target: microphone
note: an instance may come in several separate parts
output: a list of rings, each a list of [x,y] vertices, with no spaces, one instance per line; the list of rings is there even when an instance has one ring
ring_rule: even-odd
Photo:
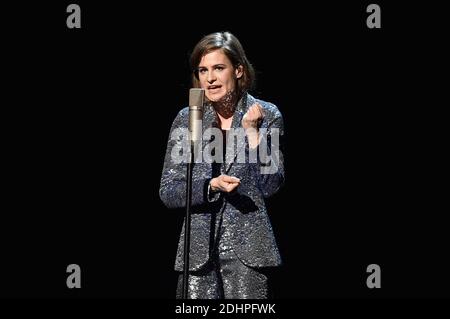
[[[189,129],[191,145],[198,143],[202,138],[202,127],[203,111],[204,95],[205,90],[198,88],[191,88],[189,94]]]

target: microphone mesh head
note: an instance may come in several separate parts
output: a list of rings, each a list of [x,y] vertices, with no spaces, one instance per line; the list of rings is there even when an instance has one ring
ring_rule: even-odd
[[[197,106],[202,107],[204,102],[204,89],[198,88],[191,88],[189,94],[189,106]]]

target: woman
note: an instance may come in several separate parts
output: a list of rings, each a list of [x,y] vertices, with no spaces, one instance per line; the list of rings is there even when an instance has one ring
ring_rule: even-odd
[[[193,72],[193,86],[205,89],[206,103],[203,116],[203,131],[212,128],[219,128],[224,134],[223,160],[217,160],[213,163],[204,160],[194,164],[192,183],[192,208],[188,294],[189,299],[213,299],[217,298],[236,299],[266,299],[269,295],[266,268],[281,265],[281,259],[263,199],[278,191],[284,180],[283,158],[277,143],[283,132],[283,122],[281,114],[275,105],[255,98],[248,93],[254,82],[254,72],[238,39],[229,32],[218,32],[206,36],[198,42],[191,55],[191,65]],[[168,208],[185,207],[186,164],[173,161],[173,148],[181,143],[178,139],[169,139],[161,180],[160,197]],[[174,130],[188,127],[188,107],[180,111],[173,123],[170,136]],[[180,237],[175,267],[178,272],[183,270],[184,225]],[[244,131],[244,136],[234,145],[235,131]],[[181,297],[182,277],[180,273],[176,297]],[[243,161],[241,154],[260,155]],[[202,147],[212,140],[205,139]]]

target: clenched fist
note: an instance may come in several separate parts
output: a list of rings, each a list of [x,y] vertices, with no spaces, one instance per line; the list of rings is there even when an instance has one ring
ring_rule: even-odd
[[[250,148],[256,148],[259,144],[260,140],[259,139],[259,126],[262,121],[264,117],[264,113],[262,107],[259,103],[254,103],[248,110],[244,115],[242,119],[242,126],[245,130],[248,138]]]
[[[258,131],[258,127],[260,123],[263,119],[264,117],[264,113],[262,107],[259,103],[254,103],[247,111],[244,115],[242,119],[242,127],[247,130],[247,129],[252,128]]]

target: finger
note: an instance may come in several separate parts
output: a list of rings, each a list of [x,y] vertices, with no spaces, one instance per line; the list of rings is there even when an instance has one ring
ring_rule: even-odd
[[[261,105],[258,104],[257,110],[258,114],[258,119],[263,119],[265,115],[264,112],[264,111]]]
[[[261,119],[264,118],[264,112],[262,107],[259,103],[257,106],[257,110],[259,114],[259,118]]]
[[[253,107],[249,110],[250,114],[250,119],[253,121],[257,120],[258,116],[258,113],[259,115],[257,108],[255,107]]]
[[[229,185],[231,184],[224,181],[222,179],[219,183],[219,187],[221,191],[226,192],[230,191],[229,190]]]
[[[239,183],[240,181],[240,179],[236,177],[232,176],[224,175],[222,175],[222,180],[229,183]]]
[[[266,115],[264,112],[264,110],[261,105],[259,108],[259,112],[261,115],[262,120]]]
[[[258,105],[256,103],[254,104],[248,108],[248,112],[252,113],[253,112],[257,109]]]
[[[232,176],[231,175],[232,182],[239,183],[240,183],[240,179],[236,177]]]
[[[258,107],[255,107],[254,109],[254,113],[255,119],[258,119],[259,118],[261,113],[260,112]]]
[[[231,192],[239,185],[237,184],[229,184],[227,187],[227,192]]]
[[[221,191],[227,191],[227,190],[229,183],[225,182],[221,180],[220,182],[219,180],[219,187]]]

